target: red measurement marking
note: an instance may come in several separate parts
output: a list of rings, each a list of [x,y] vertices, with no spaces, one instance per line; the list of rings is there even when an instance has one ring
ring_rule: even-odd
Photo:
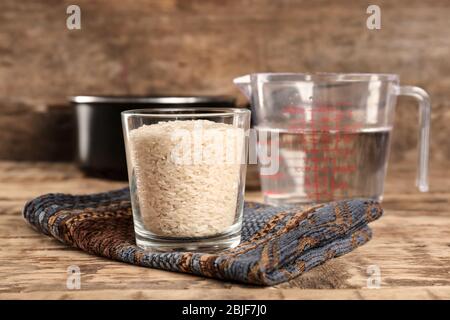
[[[335,183],[335,189],[330,189],[327,191],[332,191],[340,189],[344,190],[348,188],[348,184],[344,182],[342,182],[336,183],[336,180]],[[314,184],[316,183],[309,178],[305,180],[304,186],[306,187],[310,187],[316,185]],[[312,192],[311,189],[310,192]],[[318,191],[317,189],[316,193]]]
[[[282,109],[282,113],[289,116],[287,128],[289,133],[298,134],[289,136],[289,139],[277,139],[280,147],[293,152],[293,153],[279,155],[279,162],[284,161],[295,171],[304,174],[293,179],[304,179],[297,182],[304,185],[304,190],[311,199],[324,200],[336,197],[336,192],[344,192],[349,187],[345,180],[357,169],[352,160],[355,151],[353,141],[356,133],[361,128],[361,124],[356,122],[352,110],[348,110],[351,105],[346,103],[337,103],[332,106],[316,104],[312,107],[289,105]],[[266,175],[261,178],[273,180],[279,180],[286,179],[286,174],[278,173],[273,175]],[[269,138],[263,140],[258,139],[259,146],[264,147],[274,141]],[[270,195],[278,195],[285,194],[285,191],[267,190],[263,194]],[[299,154],[295,155],[297,150]]]
[[[278,173],[270,175],[261,174],[261,177],[265,179],[270,179],[274,180],[281,179],[285,177],[285,174],[281,172],[278,172]]]
[[[329,167],[317,168],[314,166],[300,166],[298,167],[293,167],[295,168],[297,172],[306,171],[314,172],[315,171],[321,172],[342,173],[350,173],[355,171],[356,170],[356,166],[333,166]]]
[[[266,190],[262,192],[264,193],[262,194],[267,195],[282,195],[285,193],[283,192],[272,190]]]
[[[345,148],[320,148],[320,146],[313,146],[315,147],[303,148],[303,147],[298,149],[298,150],[293,149],[290,151],[298,151],[309,156],[309,158],[314,158],[309,155],[313,154],[318,153],[331,153],[343,155],[350,155],[354,154],[355,149]],[[298,158],[299,159],[303,159],[306,157],[300,155],[296,157],[292,157],[292,159]],[[322,159],[332,159],[334,158],[319,157]],[[283,155],[278,155],[279,159]]]
[[[306,112],[310,112],[316,114],[325,113],[329,113],[342,114],[346,116],[351,115],[352,110],[344,110],[352,106],[346,103],[338,103],[331,107],[328,105],[316,105],[308,107],[302,106],[289,105],[282,108],[282,113],[287,114],[305,114]]]
[[[290,133],[300,133],[299,137],[290,139],[286,142],[280,141],[280,145],[293,151],[302,151],[302,156],[289,158],[290,163],[297,159],[303,163],[293,167],[298,172],[304,172],[304,179],[303,184],[306,192],[311,199],[333,198],[338,191],[345,191],[349,185],[344,181],[336,181],[336,173],[350,175],[356,170],[356,166],[350,163],[341,163],[346,159],[350,159],[354,151],[352,142],[355,136],[351,133],[357,132],[361,127],[361,123],[355,123],[352,110],[344,110],[349,104],[339,103],[332,106],[321,105],[308,108],[290,105],[283,108],[282,113],[290,115],[294,115],[299,118],[290,119],[288,128]],[[327,133],[323,131],[332,131],[337,133]],[[336,165],[339,158],[340,165]],[[298,148],[294,145],[298,143]]]

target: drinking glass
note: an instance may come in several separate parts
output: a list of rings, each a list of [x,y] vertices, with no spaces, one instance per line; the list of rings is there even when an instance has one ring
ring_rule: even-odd
[[[122,112],[122,121],[126,152],[136,242],[139,247],[160,251],[175,250],[192,251],[210,251],[234,247],[240,243],[245,182],[247,149],[247,137],[246,132],[249,128],[250,111],[238,108],[161,108],[133,110]]]

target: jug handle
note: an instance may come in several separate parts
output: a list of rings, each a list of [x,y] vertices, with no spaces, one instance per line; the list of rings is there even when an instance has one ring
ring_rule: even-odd
[[[410,96],[416,99],[419,104],[419,130],[418,153],[417,173],[416,180],[416,185],[421,192],[426,192],[429,190],[428,179],[429,148],[430,125],[431,107],[430,98],[426,91],[418,87],[412,86],[399,86],[398,95]]]

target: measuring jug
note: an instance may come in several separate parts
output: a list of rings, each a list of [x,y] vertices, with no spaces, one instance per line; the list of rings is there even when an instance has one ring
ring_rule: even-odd
[[[250,101],[257,134],[257,149],[262,191],[266,202],[270,204],[281,205],[304,203],[317,203],[350,198],[371,198],[381,201],[386,171],[397,96],[404,95],[416,98],[419,104],[420,122],[418,169],[416,183],[420,191],[424,192],[428,191],[428,165],[430,118],[430,102],[428,94],[421,88],[410,86],[400,86],[398,74],[346,74],[324,73],[315,74],[275,73],[257,73],[246,75],[233,80]]]

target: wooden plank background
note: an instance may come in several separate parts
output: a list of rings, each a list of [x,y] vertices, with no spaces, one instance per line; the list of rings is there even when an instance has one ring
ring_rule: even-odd
[[[449,161],[450,153],[447,125],[450,121],[450,103],[448,97],[450,85],[450,65],[447,60],[450,49],[450,2],[446,0],[376,0],[382,12],[382,30],[370,30],[366,28],[368,2],[353,0],[231,0],[213,1],[193,0],[77,0],[82,12],[82,30],[67,30],[66,25],[66,9],[72,0],[1,0],[0,5],[0,127],[9,129],[0,131],[0,159],[29,160],[71,160],[73,151],[68,143],[72,135],[73,127],[70,109],[59,107],[69,95],[90,94],[230,94],[245,100],[231,84],[234,77],[251,72],[317,72],[382,72],[399,73],[404,84],[422,86],[431,94],[433,104],[432,121],[432,159],[441,162]],[[397,161],[415,152],[417,125],[416,105],[412,99],[400,98],[391,157]]]

